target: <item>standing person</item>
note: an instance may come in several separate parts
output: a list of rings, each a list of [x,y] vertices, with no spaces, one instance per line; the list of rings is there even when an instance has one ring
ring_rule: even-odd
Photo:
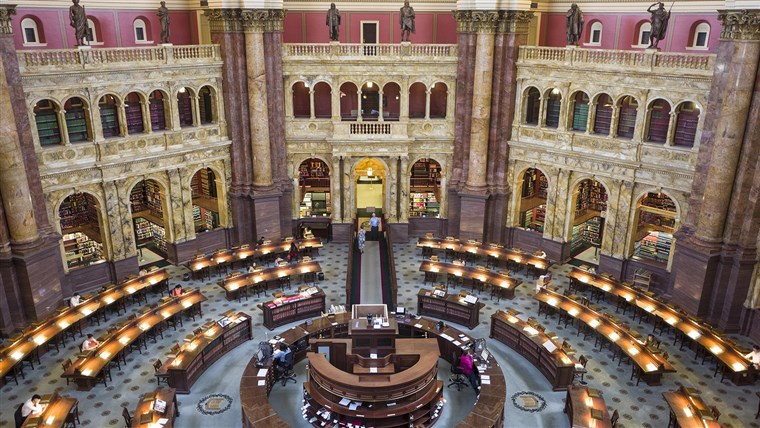
[[[366,242],[366,233],[362,225],[358,233],[358,242],[359,252],[363,254]]]
[[[157,13],[157,15],[159,18],[161,30],[161,43],[167,44],[169,41],[170,30],[169,28],[170,24],[169,11],[165,5],[165,1],[161,1]]]
[[[94,349],[98,347],[99,346],[99,342],[94,337],[92,334],[88,334],[86,339],[83,342],[81,347],[83,351],[89,351]]]
[[[400,22],[402,41],[410,41],[410,33],[415,33],[415,13],[413,8],[409,4],[408,0],[404,2],[404,6],[400,10]]]
[[[566,14],[567,45],[578,45],[580,40],[584,24],[583,15],[577,4],[573,3]]]
[[[665,10],[664,5],[661,1],[657,3],[653,3],[647,10],[651,15],[651,24],[650,43],[649,48],[657,48],[659,41],[664,38],[670,16],[670,12]],[[657,9],[653,10],[656,5]]]
[[[372,213],[372,217],[371,217],[369,222],[371,227],[370,240],[378,240],[378,235],[380,220],[376,215],[375,213]]]
[[[478,376],[475,374],[473,364],[474,364],[473,357],[473,352],[472,348],[468,348],[466,352],[464,352],[460,358],[459,366],[463,374],[467,376],[471,386],[476,393],[476,395],[479,394],[478,387]]]
[[[69,7],[70,24],[74,29],[76,42],[76,46],[82,46],[86,45],[85,41],[87,33],[87,19],[85,9],[84,7],[79,5],[79,0],[73,0],[73,5]]]
[[[329,36],[331,41],[339,41],[339,28],[341,21],[341,17],[339,12],[334,3],[331,3],[331,6],[327,13],[326,20],[326,24],[329,28]]]

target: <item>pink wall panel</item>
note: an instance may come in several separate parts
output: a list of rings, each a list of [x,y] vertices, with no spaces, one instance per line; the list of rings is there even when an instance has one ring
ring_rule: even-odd
[[[693,45],[693,32],[697,24],[701,22],[707,22],[710,26],[710,32],[708,42],[708,52],[714,52],[719,42],[720,31],[721,27],[716,14],[707,15],[701,14],[673,14],[669,23],[669,27],[666,36],[670,41],[668,50],[675,52],[704,52],[699,50],[687,49]],[[675,30],[671,34],[671,28]]]
[[[630,50],[639,50],[641,49],[631,47],[636,43],[638,35],[636,31],[638,24],[642,21],[648,21],[651,16],[647,13],[643,13],[641,14],[630,14],[621,16],[618,39],[617,49]]]
[[[584,14],[584,28],[581,41],[582,41],[581,47],[586,43],[590,42],[591,32],[591,25],[595,22],[601,22],[603,26],[602,31],[601,46],[589,46],[589,48],[602,49],[615,49],[615,32],[617,21],[617,15],[605,14]]]
[[[16,49],[22,50],[37,49],[60,49],[68,47],[73,47],[73,30],[71,31],[72,37],[71,45],[67,47],[63,35],[66,29],[62,27],[62,23],[68,27],[68,10],[65,11],[65,21],[61,20],[63,11],[51,9],[17,8],[17,14],[12,19],[12,24]],[[39,47],[23,46],[23,36],[21,28],[21,21],[28,17],[35,17],[38,23],[38,32],[40,37],[48,45]]]
[[[410,39],[412,43],[429,44],[434,42],[434,14],[430,13],[416,13],[415,18],[415,33],[411,34]],[[401,32],[399,20],[399,13],[392,13],[392,19],[390,24],[393,28],[393,43],[401,43]]]
[[[440,13],[436,15],[437,26],[436,43],[443,44],[456,44],[457,42],[456,22],[452,13],[448,12]]]
[[[343,13],[341,30],[345,31],[346,27],[344,24],[348,21],[350,36],[349,43],[361,43],[361,21],[378,21],[378,43],[390,43],[391,37],[391,32],[396,33],[400,31],[395,25],[391,29],[391,13],[387,12],[367,13],[369,12],[355,12],[351,13]],[[345,18],[348,14],[348,19]]]
[[[304,14],[300,12],[293,12],[289,11],[286,16],[283,23],[283,43],[303,43],[302,30]]]
[[[324,12],[308,12],[304,13],[304,21],[306,28],[305,35],[306,39],[301,41],[305,43],[329,43],[329,29],[326,23],[326,11]],[[341,25],[339,29],[339,41],[343,43],[347,42],[346,28],[347,22],[346,14],[341,11]],[[301,33],[299,29],[299,38]]]

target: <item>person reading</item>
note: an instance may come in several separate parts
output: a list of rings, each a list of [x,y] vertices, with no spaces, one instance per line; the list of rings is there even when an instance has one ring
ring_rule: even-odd
[[[86,339],[83,342],[81,347],[83,351],[89,351],[95,349],[99,346],[99,342],[94,337],[92,334],[88,334]]]
[[[247,271],[249,273],[254,273],[255,271],[256,264],[254,263],[249,266],[249,267]]]
[[[182,295],[183,294],[183,290],[181,286],[182,285],[176,285],[171,291],[170,293],[171,297],[178,297]]]
[[[291,241],[290,247],[287,258],[289,262],[296,262],[298,261],[299,253],[298,255],[299,249],[295,241]]]
[[[69,300],[69,303],[71,307],[73,307],[78,306],[81,302],[81,297],[79,293],[75,293]]]
[[[265,237],[263,236],[261,236],[259,240],[257,242],[258,245],[263,245],[265,241]]]
[[[755,344],[757,345],[753,345],[753,347],[752,351],[745,355],[745,358],[749,359],[751,363],[755,370],[760,370],[760,345]]]
[[[473,365],[474,363],[473,356],[473,352],[472,348],[470,348],[461,355],[459,362],[459,367],[462,372],[468,379],[474,391],[479,395],[478,376],[475,374]]]
[[[44,406],[40,404],[41,396],[35,393],[32,397],[23,404],[20,410],[20,415],[22,419],[22,423],[31,415],[36,415],[41,414],[44,410]]]

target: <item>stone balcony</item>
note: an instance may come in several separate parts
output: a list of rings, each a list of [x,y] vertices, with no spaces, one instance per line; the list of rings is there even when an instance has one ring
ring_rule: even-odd
[[[284,61],[306,61],[310,62],[327,60],[369,63],[406,61],[413,62],[456,62],[458,57],[458,45],[434,44],[413,44],[406,42],[399,44],[345,44],[334,42],[327,44],[284,44],[282,53]]]
[[[407,119],[399,121],[366,121],[362,122],[348,121],[333,121],[329,119],[286,119],[286,138],[290,141],[327,140],[336,141],[401,141],[424,140],[442,140],[449,141],[453,140],[454,124],[454,119]]]

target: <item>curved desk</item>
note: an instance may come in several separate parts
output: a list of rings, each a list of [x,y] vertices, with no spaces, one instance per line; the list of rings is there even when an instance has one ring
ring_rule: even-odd
[[[274,382],[274,370],[268,367],[258,368],[254,358],[248,364],[241,378],[240,394],[243,426],[247,428],[285,428],[290,426],[279,417],[268,401],[268,395]],[[458,428],[475,427],[479,428],[502,427],[504,423],[504,409],[506,398],[506,385],[503,373],[496,359],[490,358],[488,368],[479,374],[490,376],[490,382],[482,384],[479,398],[472,411],[457,426]],[[426,318],[398,320],[399,337],[425,337],[437,339],[441,356],[451,364],[455,355],[475,339],[454,327],[437,328],[438,321]],[[345,313],[329,317],[315,318],[310,325],[302,324],[279,334],[285,343],[295,348],[295,362],[302,360],[306,354],[304,350],[309,339],[336,337],[347,337],[350,314]]]

